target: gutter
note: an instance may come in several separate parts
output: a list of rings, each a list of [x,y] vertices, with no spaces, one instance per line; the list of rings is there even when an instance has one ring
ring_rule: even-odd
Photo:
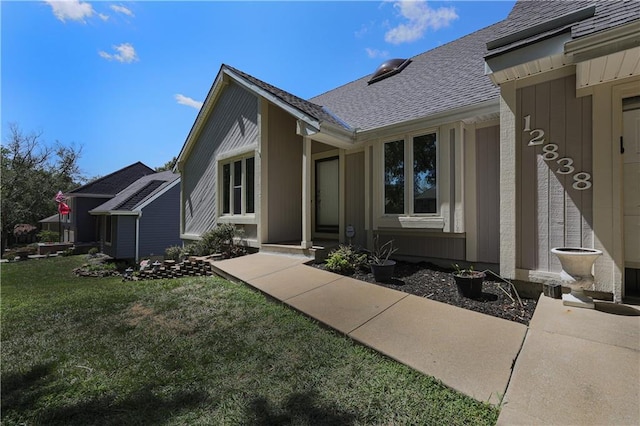
[[[564,47],[564,53],[571,58],[574,63],[582,62],[616,52],[622,51],[640,46],[640,19],[627,24],[605,31],[600,32],[571,41],[567,42]]]

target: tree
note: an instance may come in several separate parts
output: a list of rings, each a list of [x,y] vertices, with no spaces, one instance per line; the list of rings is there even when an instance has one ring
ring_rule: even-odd
[[[48,145],[42,141],[42,133],[32,132],[28,134],[23,133],[17,124],[9,124],[9,135],[5,144],[0,148],[1,160],[0,192],[1,202],[1,245],[3,251],[11,237],[14,226],[21,223],[37,225],[37,221],[56,212],[54,197],[58,190],[65,192],[77,187],[84,179],[80,171],[78,164],[82,149],[74,146],[65,146],[56,141],[54,145]]]
[[[177,158],[175,155],[174,157],[163,165],[155,168],[156,173],[157,172],[168,171],[172,171],[177,162]]]

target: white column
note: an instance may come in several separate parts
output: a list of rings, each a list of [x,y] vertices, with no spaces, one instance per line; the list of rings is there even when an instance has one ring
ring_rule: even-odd
[[[311,192],[313,189],[311,185],[312,155],[311,147],[312,143],[311,139],[307,137],[303,137],[302,173],[302,237],[301,246],[304,248],[311,248],[313,244],[312,241],[312,228],[311,224],[312,220]]]

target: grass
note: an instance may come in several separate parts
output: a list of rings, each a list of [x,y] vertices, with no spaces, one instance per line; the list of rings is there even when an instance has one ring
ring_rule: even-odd
[[[371,424],[423,424],[472,425],[495,424],[499,410],[460,394],[427,377],[355,343],[244,286],[213,277],[201,277],[141,282],[123,282],[117,278],[78,278],[70,272],[84,261],[84,255],[6,264],[1,265],[1,382],[2,424],[79,424],[206,424],[229,425],[245,424],[348,425]]]

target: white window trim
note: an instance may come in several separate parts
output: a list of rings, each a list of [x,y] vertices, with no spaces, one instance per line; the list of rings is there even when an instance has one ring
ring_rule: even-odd
[[[218,155],[216,159],[218,171],[218,181],[217,185],[218,195],[218,215],[217,222],[222,223],[257,224],[257,220],[255,211],[258,207],[257,192],[257,166],[258,153],[254,146],[249,150],[236,150]],[[232,187],[230,191],[230,200],[229,213],[224,213],[224,190],[223,186],[224,182],[224,165],[230,164],[231,182],[233,182],[234,173],[233,168],[236,161],[242,161],[242,171],[241,214],[233,214],[234,207],[233,202],[234,196]],[[254,158],[254,213],[246,213],[246,160],[250,158]]]
[[[379,213],[377,223],[381,227],[419,228],[436,229],[444,229],[444,220],[442,216],[440,191],[441,181],[441,168],[440,164],[441,146],[440,135],[438,129],[430,128],[383,139],[379,147],[378,174],[378,179],[381,190],[381,198],[378,204]],[[437,209],[435,213],[414,213],[413,180],[413,152],[414,138],[429,134],[435,134],[436,140],[436,203]],[[404,195],[404,212],[400,214],[391,214],[385,213],[385,143],[404,141],[404,176],[405,180]]]

